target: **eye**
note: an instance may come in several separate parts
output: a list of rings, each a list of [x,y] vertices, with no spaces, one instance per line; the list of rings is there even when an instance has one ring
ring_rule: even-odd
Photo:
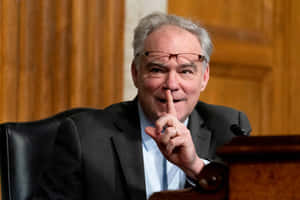
[[[183,74],[188,74],[186,75],[190,74],[194,74],[196,69],[195,68],[193,65],[187,65],[185,66],[180,69],[180,73]]]
[[[180,72],[183,74],[193,74],[195,72],[193,70],[189,69],[185,69]]]
[[[166,71],[165,67],[163,67],[157,64],[152,64],[148,66],[148,72],[153,74],[162,73],[166,72]]]
[[[157,67],[152,67],[152,69],[151,67],[149,71],[152,73],[162,73],[163,71],[163,70]]]

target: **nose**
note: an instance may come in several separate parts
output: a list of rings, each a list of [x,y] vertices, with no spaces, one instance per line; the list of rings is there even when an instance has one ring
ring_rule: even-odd
[[[166,77],[166,79],[164,85],[164,89],[170,89],[171,91],[175,91],[179,89],[179,85],[177,77],[177,73],[174,71],[170,71]]]

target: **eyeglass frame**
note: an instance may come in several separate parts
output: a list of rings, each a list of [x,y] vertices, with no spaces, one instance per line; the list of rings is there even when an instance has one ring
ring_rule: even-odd
[[[163,53],[167,55],[168,55],[169,60],[172,58],[170,57],[175,57],[177,60],[178,56],[179,55],[186,54],[190,54],[198,56],[198,60],[195,60],[201,62],[201,63],[203,62],[207,63],[208,61],[206,57],[204,55],[195,53],[190,53],[186,52],[182,53],[169,53],[162,51],[144,51],[141,53],[137,53],[136,56],[137,57],[141,55],[145,56],[146,57],[150,56],[146,54],[153,53],[153,52],[156,53]]]

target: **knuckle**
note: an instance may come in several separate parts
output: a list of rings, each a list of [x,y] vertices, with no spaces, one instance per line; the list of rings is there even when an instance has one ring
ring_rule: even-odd
[[[175,144],[174,140],[170,140],[169,144],[170,146],[174,146]]]

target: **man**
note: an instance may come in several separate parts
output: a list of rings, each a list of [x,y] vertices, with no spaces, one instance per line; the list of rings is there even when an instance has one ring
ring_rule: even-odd
[[[250,131],[250,127],[247,117],[241,112],[225,107],[210,105],[198,101],[200,94],[205,88],[209,79],[209,58],[212,47],[208,34],[202,27],[190,21],[180,17],[155,13],[142,19],[135,30],[134,41],[134,51],[135,57],[131,68],[133,81],[138,91],[136,99],[132,101],[113,105],[103,110],[94,111],[73,116],[62,123],[55,144],[55,158],[52,166],[42,178],[40,197],[54,199],[146,199],[155,191],[183,188],[187,179],[196,180],[205,164],[215,157],[215,149],[231,139],[234,135],[230,129],[231,125],[236,124],[242,128]]]

